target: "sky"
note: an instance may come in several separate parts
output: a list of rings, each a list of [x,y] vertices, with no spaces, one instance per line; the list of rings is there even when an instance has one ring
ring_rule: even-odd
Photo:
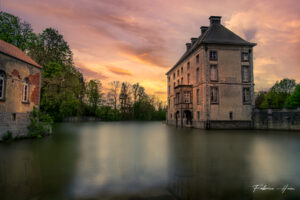
[[[278,80],[285,78],[294,79],[300,83],[300,1],[296,0],[224,0],[220,1],[210,0],[92,0],[0,0],[1,11],[8,12],[21,18],[31,24],[34,32],[38,33],[48,27],[53,27],[61,33],[70,46],[74,54],[74,62],[76,67],[80,69],[86,79],[99,79],[103,84],[104,88],[109,88],[108,83],[115,80],[133,83],[138,82],[146,88],[146,92],[159,96],[161,100],[166,101],[167,91],[166,73],[177,61],[185,51],[185,43],[189,42],[191,37],[198,37],[200,33],[200,26],[209,26],[208,18],[213,15],[222,16],[222,24],[246,40],[257,43],[254,49],[254,65],[255,91],[266,90]]]

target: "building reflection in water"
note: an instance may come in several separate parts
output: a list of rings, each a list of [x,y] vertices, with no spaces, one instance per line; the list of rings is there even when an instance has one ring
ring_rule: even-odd
[[[286,150],[282,149],[282,144],[275,144],[283,141],[278,138],[274,141],[266,136],[258,136],[253,133],[245,131],[241,134],[236,131],[232,132],[228,131],[205,131],[196,134],[197,130],[176,130],[170,129],[169,140],[170,156],[169,163],[168,188],[171,193],[179,199],[204,199],[208,200],[213,199],[281,199],[300,197],[299,188],[300,184],[298,179],[295,178],[296,173],[300,174],[300,169],[294,168],[300,164],[300,159],[294,155],[286,156],[289,152],[293,152],[297,149],[300,150],[300,146],[296,143]],[[282,195],[282,190],[268,191],[257,191],[253,193],[253,184],[269,184],[275,188],[283,186],[287,183],[292,184],[297,191],[289,191]],[[266,152],[271,152],[276,149],[275,154],[266,154]],[[290,169],[289,165],[294,167]],[[274,177],[277,177],[276,182]],[[267,143],[264,144],[265,139]]]

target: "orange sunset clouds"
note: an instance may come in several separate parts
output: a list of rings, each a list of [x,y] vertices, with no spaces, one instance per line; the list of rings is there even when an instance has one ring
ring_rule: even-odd
[[[222,15],[222,24],[245,39],[258,44],[254,49],[254,73],[256,90],[267,89],[277,80],[284,78],[291,78],[300,83],[300,3],[296,0],[272,0],[268,1],[258,0],[221,1],[183,0],[71,0],[45,0],[41,1],[29,0],[0,0],[1,10],[20,17],[31,24],[35,32],[40,32],[47,27],[56,28],[63,35],[73,51],[75,64],[84,75],[86,79],[99,79],[106,88],[109,82],[115,80],[126,81],[131,83],[138,82],[145,87],[148,93],[159,95],[165,102],[167,85],[165,74],[177,61],[185,51],[185,43],[189,42],[190,38],[200,36],[200,25],[208,25],[208,17],[212,15]]]

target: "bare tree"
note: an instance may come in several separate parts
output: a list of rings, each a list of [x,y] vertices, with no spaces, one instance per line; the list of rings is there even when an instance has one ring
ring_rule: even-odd
[[[120,82],[118,81],[112,81],[114,82],[110,82],[109,85],[110,85],[109,94],[110,98],[112,101],[113,106],[115,111],[117,110],[118,101],[120,86]]]

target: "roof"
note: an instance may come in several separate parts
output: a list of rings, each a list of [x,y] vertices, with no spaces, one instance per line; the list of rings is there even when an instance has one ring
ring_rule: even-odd
[[[198,37],[197,41],[192,44],[191,46],[183,55],[178,61],[166,74],[167,74],[180,64],[191,54],[200,46],[206,44],[215,44],[245,46],[250,46],[252,47],[256,45],[256,43],[252,43],[245,40],[240,37],[219,23],[215,23],[217,24],[211,24],[207,30],[202,34]]]
[[[17,47],[2,40],[0,40],[0,52],[1,52],[5,54],[10,56],[27,63],[37,67],[39,68],[43,68],[33,60],[25,53]]]

